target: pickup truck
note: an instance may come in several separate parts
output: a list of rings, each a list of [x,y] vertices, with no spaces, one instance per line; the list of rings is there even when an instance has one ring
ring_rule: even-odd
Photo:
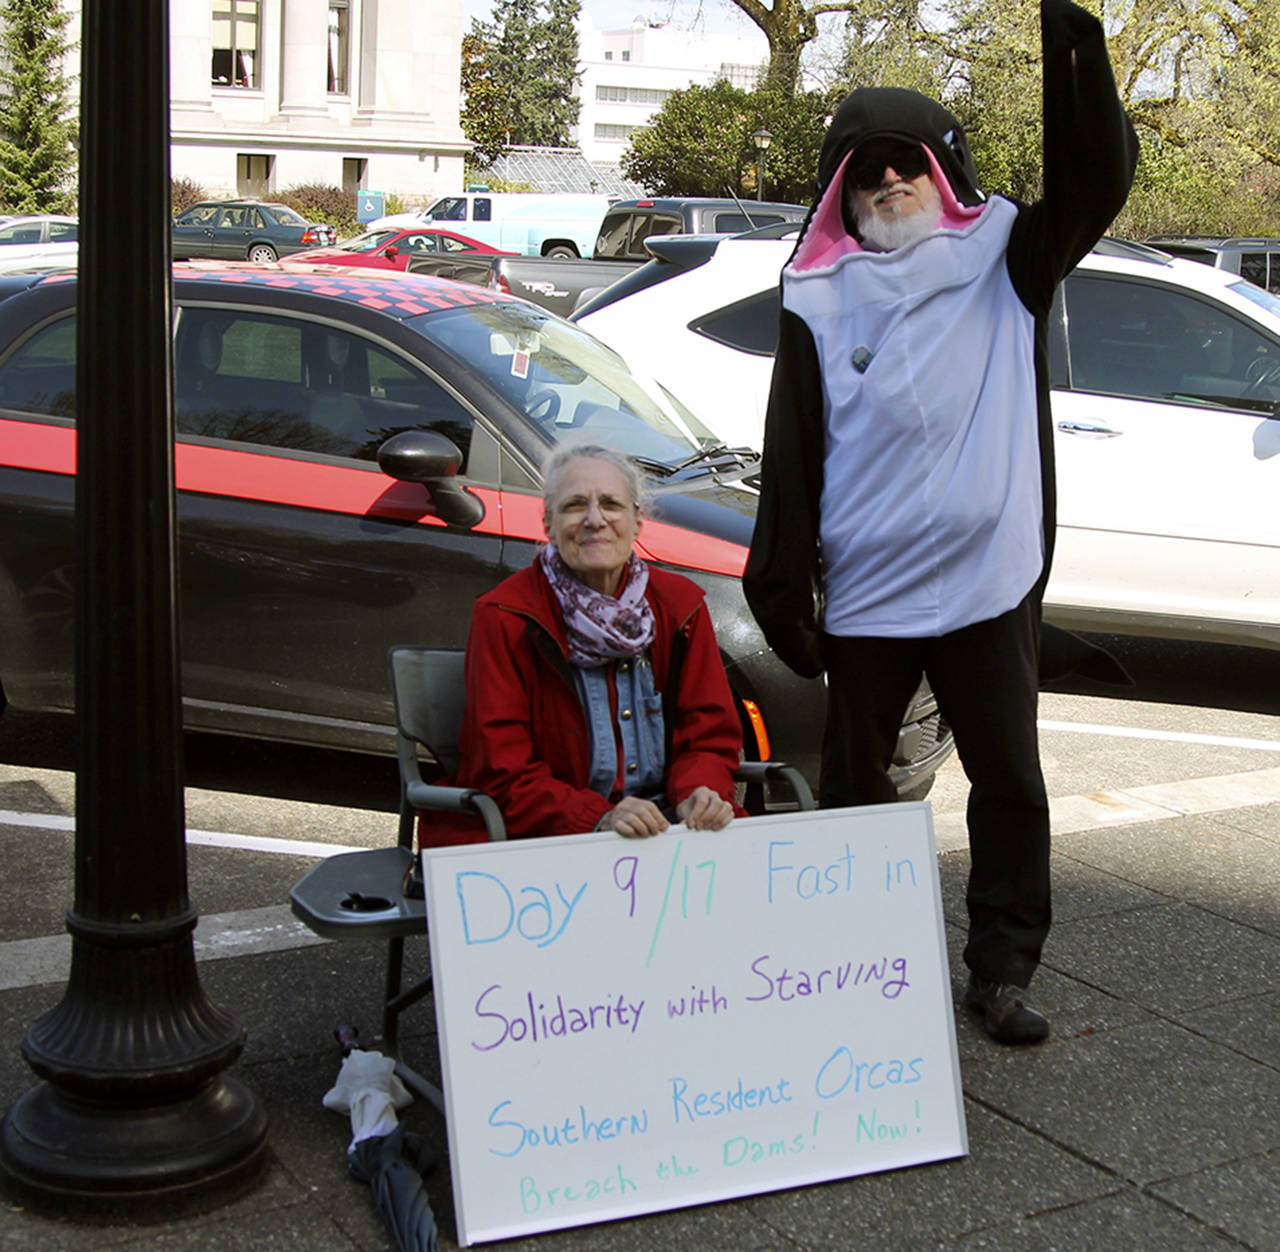
[[[653,258],[645,241],[668,235],[735,235],[767,225],[803,220],[807,207],[785,203],[706,198],[652,198],[618,201],[604,215],[591,259],[538,258],[507,256],[493,258],[487,285],[526,299],[566,317],[588,299]]]

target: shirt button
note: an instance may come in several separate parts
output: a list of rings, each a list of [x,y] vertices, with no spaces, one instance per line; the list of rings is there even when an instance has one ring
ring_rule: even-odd
[[[625,709],[621,711],[620,716],[621,720],[630,720],[632,716],[632,711],[629,709]]]
[[[638,768],[637,764],[633,762],[627,766],[627,771],[630,775],[636,773]]]
[[[619,668],[621,672],[628,672],[630,668],[630,662],[625,662],[625,661],[620,664]]]

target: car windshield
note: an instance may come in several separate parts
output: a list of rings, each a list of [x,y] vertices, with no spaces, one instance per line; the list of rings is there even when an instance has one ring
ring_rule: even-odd
[[[655,470],[668,473],[696,464],[704,453],[718,446],[718,440],[686,407],[655,384],[632,373],[620,355],[582,330],[531,305],[494,303],[422,315],[410,323],[426,337],[472,369],[525,419],[529,426],[546,444],[581,438],[603,442]]]
[[[395,237],[399,232],[392,230],[381,230],[367,233],[347,241],[340,245],[341,250],[357,253],[369,253],[375,251]]]
[[[266,206],[278,222],[299,225],[306,225],[306,220],[289,207],[282,204],[271,204]]]

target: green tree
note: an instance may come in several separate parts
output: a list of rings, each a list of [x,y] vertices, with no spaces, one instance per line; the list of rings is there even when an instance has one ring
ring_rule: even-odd
[[[460,120],[464,134],[473,146],[472,159],[481,166],[488,164],[504,151],[513,125],[506,108],[505,96],[495,77],[491,61],[492,47],[480,23],[473,19],[471,30],[463,38],[461,48],[461,79],[463,102]]]
[[[489,22],[473,21],[469,36],[476,54],[470,65],[464,56],[464,132],[477,146],[477,154],[490,160],[512,145],[563,146],[568,143],[570,129],[577,120],[580,105],[573,91],[579,79],[576,22],[581,0],[500,0]]]
[[[5,0],[0,9],[0,205],[16,212],[66,212],[76,204],[73,179],[77,164],[77,128],[69,98],[69,83],[63,71],[63,59],[71,46],[66,34],[69,18],[58,0]]]
[[[694,86],[671,93],[661,109],[644,128],[635,133],[620,162],[625,175],[657,194],[726,196],[731,194],[756,199],[758,156],[752,134],[762,127],[772,134],[765,170],[764,198],[806,203],[811,197],[825,122],[834,102],[829,93],[790,95],[765,87],[749,93],[722,80],[708,86]]]

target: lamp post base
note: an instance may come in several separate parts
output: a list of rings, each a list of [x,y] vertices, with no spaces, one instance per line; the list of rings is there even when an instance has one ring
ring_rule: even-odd
[[[81,1100],[43,1082],[26,1093],[9,1109],[0,1136],[0,1169],[14,1189],[38,1207],[89,1208],[102,1217],[108,1211],[129,1217],[147,1217],[224,1201],[230,1193],[255,1184],[266,1165],[266,1116],[250,1091],[234,1077],[219,1076],[188,1097],[135,1110]]]

